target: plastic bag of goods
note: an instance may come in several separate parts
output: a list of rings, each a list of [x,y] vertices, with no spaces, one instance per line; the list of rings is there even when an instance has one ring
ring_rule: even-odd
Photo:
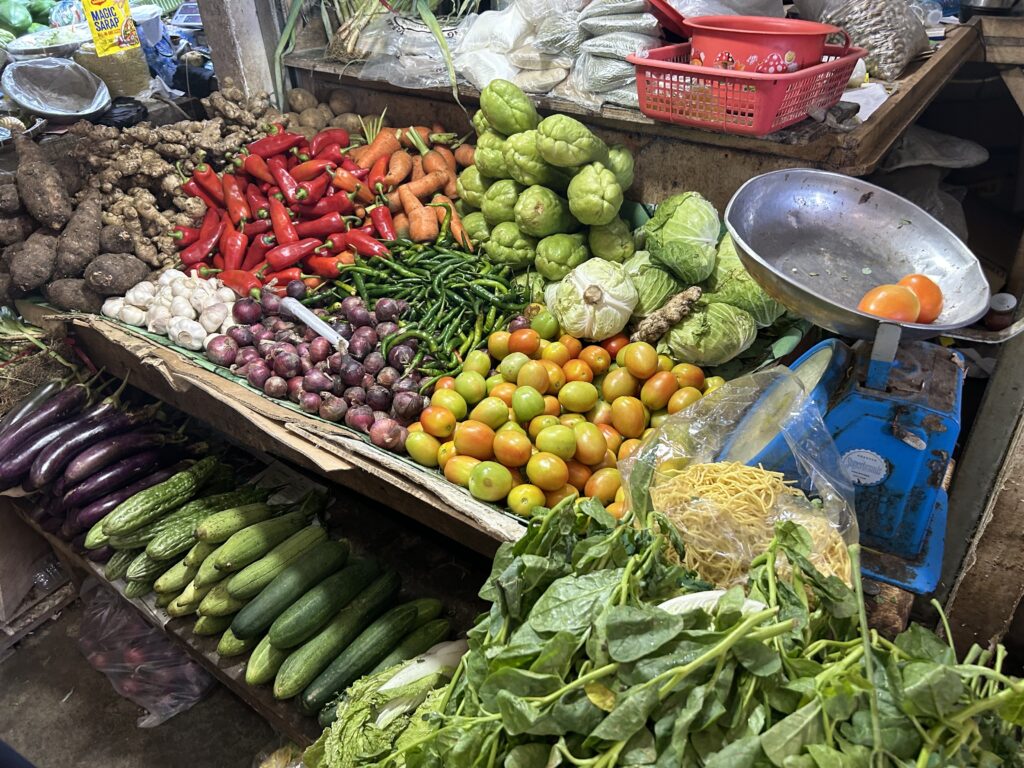
[[[580,17],[581,21],[587,19],[601,16],[605,16],[644,13],[650,9],[649,3],[645,0],[593,0],[582,9]]]
[[[596,56],[624,59],[629,55],[646,52],[663,44],[659,37],[631,32],[615,32],[591,38],[585,41],[581,47],[583,52]]]
[[[568,69],[557,67],[537,70],[523,70],[513,77],[512,82],[526,93],[546,94],[567,78],[569,73]]]
[[[865,61],[869,75],[875,79],[892,80],[898,78],[911,60],[929,47],[928,35],[924,25],[904,0],[851,0],[845,4],[825,9],[820,21],[841,27],[848,33],[854,45],[865,48],[868,52]]]
[[[544,53],[573,57],[578,56],[583,42],[587,36],[579,23],[579,14],[573,13],[549,16],[540,21],[530,39],[531,44],[538,50]]]
[[[580,28],[589,35],[594,36],[620,32],[628,32],[649,35],[655,35],[659,34],[660,25],[656,17],[649,13],[639,13],[603,16],[598,16],[580,20]]]
[[[841,469],[839,454],[820,414],[798,377],[782,366],[740,377],[707,395],[692,406],[668,417],[625,463],[620,463],[627,502],[638,520],[679,534],[685,546],[682,564],[717,589],[744,583],[753,560],[764,553],[780,522],[797,523],[797,533],[809,547],[811,562],[821,573],[851,583],[851,567],[847,546],[858,541],[852,485]]]
[[[126,601],[110,589],[91,581],[82,592],[86,599],[79,637],[79,647],[93,668],[107,676],[116,691],[149,712],[137,722],[139,727],[155,727],[181,712],[188,710],[210,690],[214,683],[213,679],[162,632],[148,624]]]
[[[577,88],[585,92],[603,92],[624,87],[635,82],[635,66],[621,59],[599,56],[583,53],[577,60],[573,68],[573,75]]]
[[[783,17],[785,14],[782,0],[668,0],[669,4],[684,17],[712,16],[723,15],[737,15]]]

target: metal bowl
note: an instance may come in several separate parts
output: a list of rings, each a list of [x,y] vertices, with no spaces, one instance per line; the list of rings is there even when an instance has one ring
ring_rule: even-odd
[[[769,295],[819,326],[851,338],[874,339],[880,320],[855,309],[865,293],[877,285],[895,283],[906,274],[923,273],[938,283],[945,297],[941,315],[931,324],[901,323],[904,339],[925,339],[975,323],[988,311],[990,289],[975,255],[950,231],[917,206],[887,190],[853,177],[811,169],[773,171],[749,180],[731,197],[724,219],[744,266]]]

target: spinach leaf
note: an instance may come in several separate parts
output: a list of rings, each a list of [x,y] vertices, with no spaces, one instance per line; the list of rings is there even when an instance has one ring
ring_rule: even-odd
[[[661,648],[681,634],[685,628],[685,622],[681,617],[652,606],[636,606],[624,605],[611,608],[604,618],[605,632],[608,643],[608,653],[613,660],[621,662],[633,662],[658,652]]]
[[[654,735],[647,727],[638,730],[629,740],[620,755],[617,765],[626,766],[649,766],[654,764],[657,758]]]
[[[961,678],[952,668],[928,661],[915,661],[907,664],[902,671],[902,692],[901,707],[905,713],[914,716],[927,716],[941,719],[954,710],[966,690]]]
[[[625,741],[629,739],[646,724],[648,718],[659,702],[657,689],[651,686],[632,689],[617,699],[615,707],[592,732],[585,742],[586,746],[593,747],[602,741]]]
[[[490,711],[495,711],[496,699],[499,692],[504,692],[514,696],[527,698],[546,696],[560,689],[563,685],[562,681],[553,675],[538,674],[525,670],[508,667],[504,667],[488,675],[479,689],[480,702]]]
[[[585,691],[577,689],[559,698],[550,711],[550,726],[552,730],[557,732],[552,735],[560,735],[571,732],[579,734],[590,734],[606,715],[588,699]]]
[[[551,768],[561,764],[561,757],[556,747],[548,744],[531,743],[519,745],[511,749],[505,757],[504,768]]]
[[[743,639],[737,642],[733,649],[733,653],[741,665],[752,674],[759,677],[766,677],[777,674],[782,668],[781,658],[776,650],[760,641]]]
[[[740,740],[734,741],[719,751],[709,756],[705,764],[705,768],[753,768],[757,759],[764,755],[758,736],[749,736]]]
[[[1004,720],[1017,726],[1024,727],[1024,692],[1016,692],[1007,699],[997,710],[997,714]]]
[[[599,607],[610,599],[612,593],[622,579],[623,569],[615,569],[574,576],[565,576],[552,583],[541,596],[530,613],[529,622],[536,632],[580,631],[591,624]]]
[[[532,672],[555,675],[564,679],[568,674],[574,658],[582,643],[582,639],[576,634],[566,631],[556,633],[545,641],[539,653],[530,666]]]
[[[823,737],[823,727],[820,702],[812,701],[774,725],[759,737],[760,746],[773,765],[782,766],[785,759],[790,756],[799,755],[807,744],[821,742]]]
[[[918,660],[931,661],[942,664],[951,665],[956,663],[955,654],[948,644],[944,643],[932,632],[917,624],[913,623],[902,633],[895,638],[894,644],[912,659]]]

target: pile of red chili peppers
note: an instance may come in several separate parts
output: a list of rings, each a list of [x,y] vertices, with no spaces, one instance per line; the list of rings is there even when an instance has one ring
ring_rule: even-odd
[[[339,276],[339,266],[354,263],[355,257],[387,257],[390,251],[382,242],[397,239],[388,205],[373,205],[374,195],[366,181],[368,173],[345,154],[351,140],[347,131],[332,127],[317,134],[309,141],[277,124],[269,135],[248,144],[220,174],[206,164],[199,165],[182,187],[188,195],[203,199],[208,209],[199,227],[176,226],[172,233],[178,244],[180,258],[186,269],[208,268],[202,272],[213,275],[244,297],[268,284],[282,295],[288,282],[301,278],[312,288]]]

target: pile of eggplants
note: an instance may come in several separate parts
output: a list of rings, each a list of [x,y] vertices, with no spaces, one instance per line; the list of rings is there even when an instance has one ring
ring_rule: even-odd
[[[169,478],[182,468],[178,437],[155,427],[152,409],[127,410],[120,405],[120,390],[100,400],[88,383],[53,381],[39,386],[0,420],[0,491],[20,485],[27,492],[36,493],[33,517],[46,530],[69,540],[83,539],[87,529],[126,499]],[[94,560],[103,561],[112,554],[105,548],[87,553]]]

